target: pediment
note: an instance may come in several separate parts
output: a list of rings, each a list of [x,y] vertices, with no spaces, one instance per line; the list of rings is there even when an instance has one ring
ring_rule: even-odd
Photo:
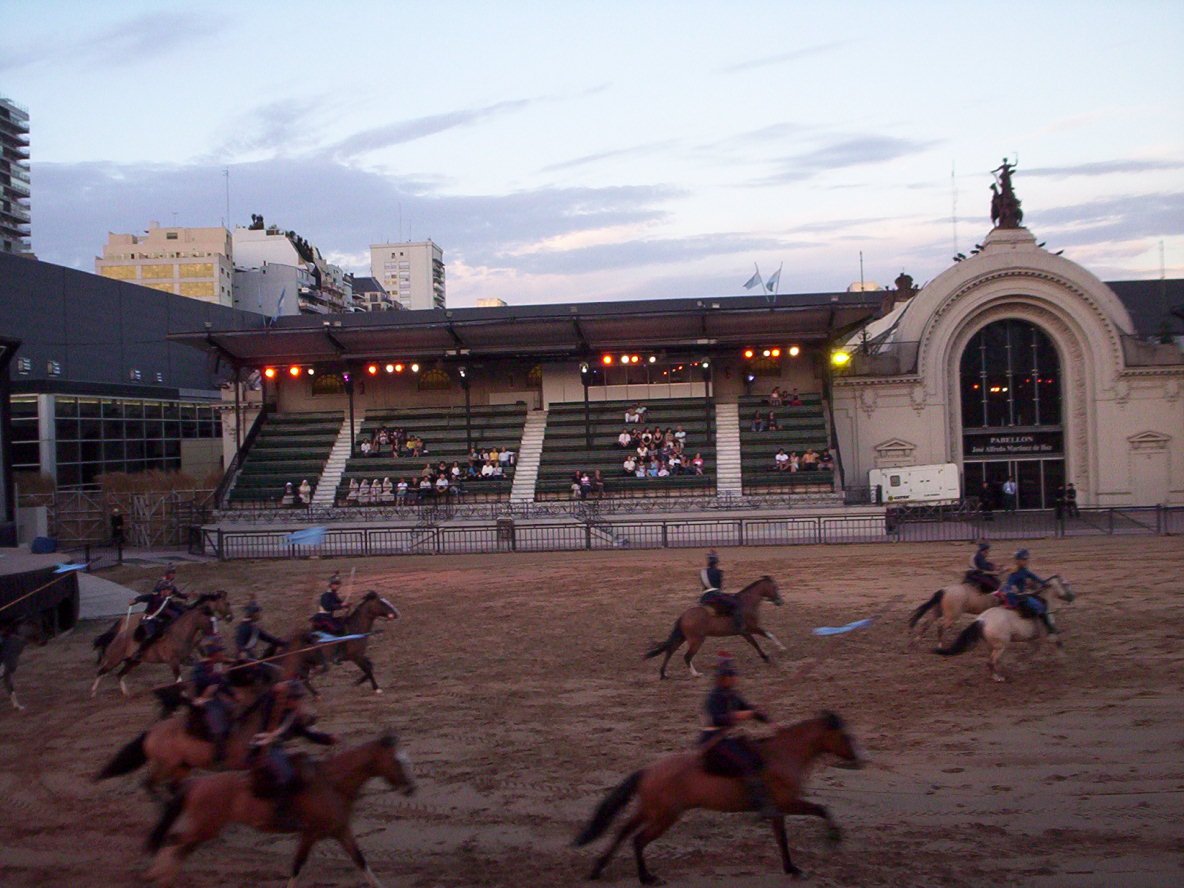
[[[1146,431],[1127,437],[1132,450],[1165,450],[1172,437],[1162,433],[1153,431]]]
[[[874,446],[875,453],[883,455],[890,454],[895,454],[910,453],[916,449],[916,445],[912,443],[899,438],[891,438]]]

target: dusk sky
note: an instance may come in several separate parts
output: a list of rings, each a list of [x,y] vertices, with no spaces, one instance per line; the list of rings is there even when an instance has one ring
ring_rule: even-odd
[[[512,304],[737,294],[757,264],[767,278],[783,262],[782,293],[842,290],[858,277],[861,250],[867,279],[887,285],[904,269],[924,283],[987,235],[991,173],[1005,155],[1019,162],[1015,183],[1030,230],[1105,280],[1158,277],[1162,248],[1168,277],[1184,276],[1184,8],[1180,0],[1003,4],[948,2],[416,2],[0,2],[0,92],[31,111],[33,247],[41,259],[90,270],[108,232],[141,232],[150,222],[207,227],[227,222],[225,169],[229,169],[231,224],[248,224],[251,212],[303,235],[349,271],[368,273],[370,243],[431,237],[444,248],[449,306],[497,296]]]

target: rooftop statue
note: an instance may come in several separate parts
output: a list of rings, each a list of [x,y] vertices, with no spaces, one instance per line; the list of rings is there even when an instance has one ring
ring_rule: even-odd
[[[991,207],[991,218],[995,228],[1008,229],[1016,229],[1022,227],[1023,214],[1020,201],[1015,195],[1012,183],[1012,174],[1016,167],[1004,158],[1000,167],[992,171],[996,181],[990,187],[992,192]]]

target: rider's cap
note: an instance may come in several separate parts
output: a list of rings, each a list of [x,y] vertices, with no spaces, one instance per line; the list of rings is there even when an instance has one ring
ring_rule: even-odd
[[[719,651],[717,657],[716,673],[717,677],[735,676],[739,674],[734,659],[730,653],[725,651]]]
[[[342,581],[339,574],[335,573],[329,580],[329,586],[337,585],[341,585]]]
[[[262,608],[256,601],[252,600],[245,605],[245,613],[249,615],[256,615],[262,612]]]
[[[719,563],[719,557],[717,553],[713,552],[709,552],[707,555],[707,561],[709,565],[713,565]]]
[[[978,550],[982,551],[987,550],[991,548],[990,542],[986,541],[982,541],[978,543]]]
[[[170,564],[166,566],[164,573],[166,576],[171,575],[176,575],[176,569],[174,565]]]
[[[1017,550],[1014,557],[1018,560],[1025,560],[1029,558],[1029,551],[1025,548]]]

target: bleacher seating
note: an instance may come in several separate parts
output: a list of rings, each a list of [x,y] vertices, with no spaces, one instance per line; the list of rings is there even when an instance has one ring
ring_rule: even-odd
[[[536,499],[570,498],[573,474],[577,471],[593,472],[599,468],[605,481],[604,497],[638,496],[714,495],[716,471],[715,456],[714,406],[710,408],[710,423],[703,399],[641,400],[647,409],[641,427],[676,428],[681,425],[687,434],[684,454],[689,458],[699,451],[705,462],[704,475],[683,474],[662,478],[633,478],[624,476],[621,466],[627,452],[618,446],[617,437],[626,425],[623,411],[637,401],[598,401],[588,405],[593,448],[586,448],[584,402],[552,403],[549,408],[546,432],[536,487]]]
[[[449,466],[458,461],[463,469],[468,467],[469,452],[466,435],[465,409],[461,407],[424,407],[393,409],[368,409],[358,439],[370,439],[382,427],[404,429],[409,435],[414,434],[424,441],[425,451],[420,458],[405,457],[394,458],[389,447],[376,455],[356,456],[348,461],[337,491],[337,503],[345,505],[350,482],[389,477],[394,485],[401,477],[416,484],[426,462],[435,465],[443,459]],[[471,426],[474,449],[509,448],[516,455],[520,448],[526,414],[526,404],[519,402],[515,404],[478,406],[471,407]],[[500,479],[484,479],[462,483],[462,494],[466,501],[508,499],[515,467],[502,462],[504,477]]]
[[[296,414],[269,414],[263,420],[257,436],[246,455],[240,472],[229,495],[230,504],[256,503],[278,505],[283,497],[286,483],[291,482],[296,490],[306,478],[314,489],[344,420],[343,411]]]
[[[780,471],[776,469],[775,456],[780,449],[801,454],[811,448],[820,453],[828,447],[826,421],[821,395],[817,393],[799,394],[802,406],[770,406],[768,396],[746,396],[738,399],[743,487],[745,493],[778,492],[812,492],[833,491],[834,471]],[[774,411],[779,429],[775,431],[752,432],[753,415],[758,409],[763,414]]]

